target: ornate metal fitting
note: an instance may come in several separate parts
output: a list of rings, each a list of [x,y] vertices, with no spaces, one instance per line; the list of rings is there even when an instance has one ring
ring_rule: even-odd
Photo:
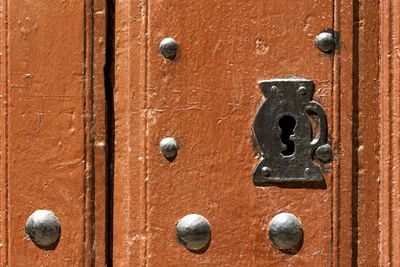
[[[58,243],[60,237],[61,229],[61,225],[58,219],[55,214],[51,211],[47,210],[37,210],[31,214],[28,219],[25,226],[26,238],[42,249],[49,250],[55,249]]]
[[[196,214],[190,214],[185,216],[177,222],[176,227],[176,238],[178,242],[189,250],[195,253],[202,253],[206,251],[211,241],[211,228],[210,224],[206,218],[200,215]]]
[[[277,249],[285,253],[291,254],[295,254],[301,249],[303,242],[303,229],[301,224],[298,218],[294,214],[284,212],[278,214],[273,217],[268,226],[268,235],[270,239]]]
[[[322,164],[330,161],[332,157],[332,150],[327,141],[328,132],[326,115],[321,105],[312,99],[314,92],[314,83],[310,80],[295,78],[289,79],[278,79],[259,82],[261,89],[266,98],[257,112],[253,126],[256,139],[262,154],[262,159],[256,168],[253,175],[253,183],[258,186],[267,186],[271,185],[288,186],[320,187],[325,185],[323,174],[314,160],[319,160]],[[319,136],[314,138],[313,128],[310,119],[311,115],[318,118],[319,130]]]

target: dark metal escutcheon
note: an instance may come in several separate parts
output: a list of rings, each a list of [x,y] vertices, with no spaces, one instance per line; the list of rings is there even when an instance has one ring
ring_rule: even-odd
[[[195,253],[202,253],[206,251],[210,243],[211,239],[211,228],[210,224],[206,218],[200,215],[196,214],[190,214],[185,216],[177,222],[176,227],[176,237],[177,241],[189,250]]]
[[[314,92],[314,81],[298,78],[288,78],[263,81],[259,82],[266,99],[258,109],[253,126],[254,133],[262,155],[262,159],[256,168],[253,175],[253,183],[258,186],[267,186],[271,185],[303,187],[325,187],[324,178],[319,166],[313,160],[319,160],[322,164],[331,161],[332,151],[327,141],[328,132],[326,115],[321,105],[312,99]],[[310,116],[318,117],[319,136],[314,137]]]
[[[285,253],[291,254],[295,254],[301,249],[303,242],[303,229],[301,224],[298,218],[294,215],[290,213],[283,212],[278,214],[273,217],[268,226],[268,235],[273,244],[281,251]]]
[[[27,220],[25,228],[26,236],[27,239],[32,241],[36,245],[41,248],[46,250],[50,250],[54,249],[57,245],[60,238],[61,230],[61,225],[58,219],[55,214],[51,211],[47,210],[37,210],[31,214]]]

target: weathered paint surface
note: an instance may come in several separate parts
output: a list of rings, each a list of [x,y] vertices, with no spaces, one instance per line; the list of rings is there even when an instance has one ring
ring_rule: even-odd
[[[116,4],[116,86],[115,90],[116,118],[116,142],[115,191],[120,193],[115,195],[114,242],[114,263],[119,266],[137,265],[162,266],[283,266],[324,266],[339,260],[345,265],[351,261],[351,250],[341,253],[337,242],[343,242],[345,247],[351,243],[350,199],[351,189],[351,168],[339,174],[339,167],[352,155],[344,153],[352,148],[351,134],[345,138],[342,146],[338,146],[338,137],[352,122],[337,115],[341,113],[352,115],[351,105],[342,110],[339,101],[351,93],[351,83],[346,82],[340,90],[333,67],[339,61],[351,68],[351,62],[344,61],[340,54],[334,57],[323,54],[314,45],[314,38],[321,30],[335,27],[333,17],[344,10],[334,10],[334,1],[304,1],[298,2],[274,1],[150,1],[120,1]],[[294,75],[314,80],[316,87],[315,99],[323,105],[328,115],[330,133],[335,153],[345,155],[326,167],[325,174],[327,189],[284,189],[275,187],[257,188],[251,183],[252,172],[258,161],[253,150],[251,130],[255,112],[263,98],[258,86],[258,80]],[[304,228],[305,237],[302,250],[296,255],[290,256],[277,251],[268,240],[266,229],[269,221],[277,212],[289,211],[300,218]],[[209,249],[203,254],[192,254],[175,242],[175,222],[188,213],[202,214],[212,224],[212,239]],[[159,153],[158,142],[166,136],[173,136],[178,140],[180,148],[176,158],[171,164]],[[166,37],[172,37],[180,44],[180,52],[174,61],[164,59],[158,52],[159,42]],[[339,191],[337,178],[342,175],[345,181]],[[340,230],[337,224],[341,217],[347,230]],[[345,58],[352,58],[352,49],[343,52]],[[346,192],[339,203],[341,189]],[[333,179],[331,166],[335,166]]]
[[[380,151],[381,161],[380,175],[381,193],[380,191],[381,202],[380,215],[381,221],[380,242],[381,240],[380,252],[382,256],[380,260],[380,266],[394,266],[399,263],[400,255],[400,234],[398,230],[400,225],[400,207],[399,203],[400,189],[400,83],[400,63],[398,52],[400,45],[400,26],[398,22],[400,18],[399,5],[398,1],[386,1],[382,3],[381,30],[382,36],[381,43],[381,68],[380,77],[381,85],[380,108],[381,111],[380,124],[382,134],[380,138],[381,147]]]
[[[396,1],[361,0],[281,1],[182,1],[116,0],[115,65],[115,155],[113,261],[115,266],[369,266],[394,266],[399,258],[399,153],[399,61],[396,55],[399,47],[398,5]],[[0,182],[1,204],[0,261],[3,266],[104,266],[106,261],[106,224],[106,119],[103,72],[105,48],[105,1],[89,0],[82,1],[72,0],[9,1],[1,0],[0,5],[0,111]],[[263,97],[257,85],[259,80],[294,75],[314,80],[316,87],[315,99],[323,105],[328,114],[329,132],[334,151],[334,161],[324,169],[327,189],[255,188],[251,180],[252,172],[258,161],[251,135],[252,122]],[[279,212],[290,212],[299,217],[304,229],[304,245],[297,255],[283,254],[274,248],[267,236],[268,221]],[[24,227],[27,217],[36,209],[51,209],[62,223],[61,239],[55,251],[43,251],[25,239]],[[190,253],[175,241],[175,222],[188,213],[202,214],[212,225],[212,239],[209,249],[203,254]],[[331,28],[340,33],[340,46],[333,56],[323,54],[314,47],[314,38],[321,30]],[[159,42],[170,35],[180,43],[180,53],[174,61],[165,60],[158,52]],[[159,141],[166,136],[176,137],[180,147],[176,159],[170,163],[159,153]]]
[[[95,168],[104,169],[104,144],[104,118],[104,110],[102,68],[104,53],[104,4],[91,1],[0,1],[1,35],[1,143],[0,147],[2,196],[1,201],[2,216],[1,253],[2,266],[81,266],[93,263],[104,265],[104,186],[100,181],[105,178],[100,175],[96,177],[98,189],[94,191]],[[61,221],[61,238],[56,250],[46,251],[38,248],[30,241],[25,239],[25,223],[30,214],[37,209],[48,209],[53,211]],[[95,111],[99,116],[99,124],[93,127]],[[95,153],[98,160],[94,166],[93,160]],[[93,37],[94,29],[100,36]],[[99,93],[94,94],[96,88]]]

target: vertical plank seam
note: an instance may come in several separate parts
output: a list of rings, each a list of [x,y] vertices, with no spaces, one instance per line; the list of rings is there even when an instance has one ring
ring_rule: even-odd
[[[106,192],[106,206],[105,213],[106,219],[105,248],[106,266],[111,267],[113,264],[113,225],[114,209],[113,205],[114,201],[114,175],[115,127],[114,94],[115,76],[114,69],[115,63],[114,58],[115,52],[115,48],[114,44],[115,40],[115,4],[114,0],[106,1],[106,49],[105,53],[104,78],[105,101],[106,119]]]

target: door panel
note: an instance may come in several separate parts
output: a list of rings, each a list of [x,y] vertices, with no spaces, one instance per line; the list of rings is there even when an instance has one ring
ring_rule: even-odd
[[[0,158],[1,208],[0,259],[2,266],[321,266],[388,266],[397,262],[399,237],[396,231],[398,223],[399,100],[398,49],[399,43],[398,4],[394,2],[334,0],[276,1],[236,1],[116,0],[0,1],[0,63],[1,75]],[[253,122],[257,110],[265,99],[258,85],[260,80],[295,76],[314,80],[316,90],[314,99],[323,105],[328,117],[329,141],[333,148],[333,162],[322,166],[326,184],[324,188],[286,187],[256,187],[252,181],[252,174],[260,159],[260,151],[253,136]],[[304,232],[303,248],[296,254],[283,253],[274,247],[267,234],[268,223],[278,212],[291,212],[300,219]],[[53,210],[61,222],[61,239],[53,250],[43,250],[25,238],[25,221],[37,209]],[[212,230],[210,247],[201,253],[190,252],[176,241],[175,224],[184,216],[192,213],[202,214],[210,222]],[[314,37],[325,29],[333,29],[337,37],[335,53],[325,54],[314,45]],[[166,59],[159,53],[159,44],[166,37],[173,37],[179,44],[178,56],[172,60]],[[159,143],[164,137],[174,137],[180,146],[176,158],[167,160],[160,152]]]
[[[322,30],[332,28],[338,29],[340,25],[335,25],[333,16],[343,11],[335,8],[333,1],[303,1],[299,2],[275,1],[254,1],[248,2],[222,1],[116,1],[116,69],[117,73],[115,90],[116,138],[115,192],[121,192],[115,196],[114,231],[114,262],[118,265],[182,266],[191,265],[224,266],[299,266],[323,266],[339,260],[345,264],[350,258],[351,250],[339,254],[340,244],[346,247],[351,243],[350,198],[352,167],[339,168],[341,162],[351,159],[352,148],[351,129],[351,102],[345,109],[338,105],[351,94],[351,72],[342,76],[340,68],[351,68],[351,61],[342,60],[338,51],[334,57],[323,53],[314,47],[314,38]],[[333,164],[324,165],[326,189],[284,188],[275,187],[257,188],[252,184],[252,173],[258,161],[251,132],[255,113],[263,98],[258,85],[259,80],[297,76],[314,80],[316,87],[315,99],[323,105],[328,115],[328,122],[335,155],[342,155],[341,150],[350,153],[335,158]],[[267,224],[274,215],[283,211],[290,212],[299,217],[304,228],[304,245],[297,255],[287,255],[275,249],[267,237]],[[206,217],[212,225],[212,241],[205,254],[194,254],[179,246],[175,240],[175,224],[182,216],[195,212]],[[180,147],[176,159],[172,162],[165,160],[159,151],[159,141],[166,136],[176,137]],[[166,37],[173,37],[180,45],[179,55],[173,61],[162,58],[158,50],[159,42]],[[345,39],[346,58],[352,59],[352,39]],[[343,131],[350,130],[350,137],[344,134],[340,148],[336,143]],[[338,224],[338,216],[344,228],[343,233]],[[342,77],[344,81],[343,87],[337,86]],[[345,4],[341,8],[351,8],[351,4]],[[353,34],[350,26],[345,34]],[[342,19],[352,19],[352,13]]]
[[[104,112],[102,66],[104,58],[104,26],[104,9],[102,2],[89,4],[90,1],[1,1],[1,64],[2,84],[1,95],[2,105],[1,138],[2,215],[1,258],[3,266],[81,266],[96,262],[104,266],[105,236],[104,207],[105,203],[104,186]],[[57,247],[48,251],[39,248],[30,241],[25,239],[25,223],[31,213],[39,209],[48,209],[55,213],[61,224],[61,237]],[[94,127],[96,111],[100,117],[98,126]],[[100,36],[93,37],[94,27]],[[96,167],[102,175],[95,177]],[[94,164],[94,153],[98,161]],[[95,16],[98,24],[94,26]],[[94,62],[93,53],[98,61]],[[99,78],[100,84],[94,82]]]

